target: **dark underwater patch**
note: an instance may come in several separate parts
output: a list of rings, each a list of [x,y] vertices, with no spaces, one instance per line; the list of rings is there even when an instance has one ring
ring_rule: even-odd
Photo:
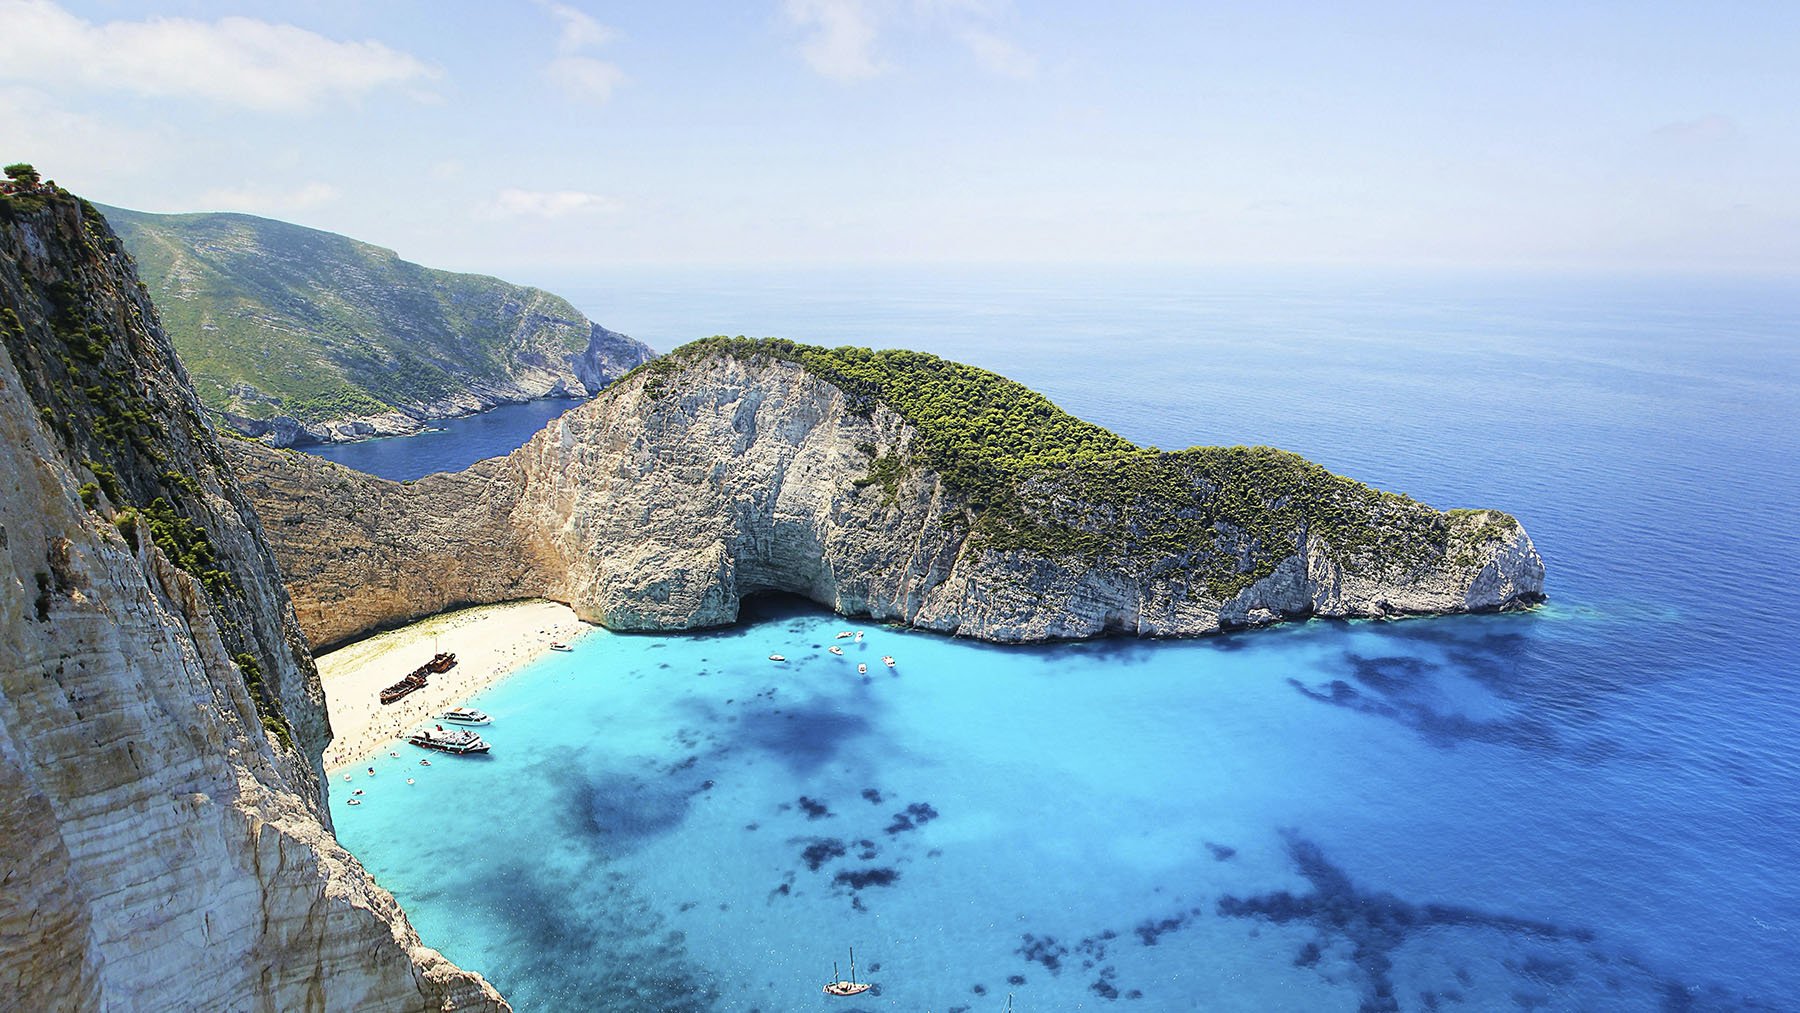
[[[1055,937],[1046,936],[1040,937],[1030,933],[1024,933],[1021,938],[1021,944],[1014,952],[1029,962],[1038,963],[1054,975],[1059,975],[1062,967],[1062,962],[1069,952],[1067,947],[1059,943]]]
[[[1353,677],[1368,688],[1387,694],[1403,692],[1413,686],[1439,667],[1417,657],[1401,655],[1378,657],[1347,653]]]
[[[844,856],[847,852],[845,842],[834,838],[815,838],[802,851],[802,860],[810,871],[817,871],[825,862]]]
[[[827,803],[806,796],[802,796],[797,800],[797,804],[809,820],[816,820],[829,817],[833,815]]]
[[[463,902],[471,913],[503,928],[509,941],[483,970],[521,1008],[562,1008],[572,996],[658,995],[657,1009],[677,1013],[704,1013],[713,1009],[723,994],[687,952],[683,933],[675,930],[622,875],[603,872],[603,862],[592,859],[580,876],[581,902],[572,904],[565,873],[549,874],[529,862],[497,865],[491,875],[471,882]]]
[[[886,834],[893,835],[916,829],[937,818],[939,814],[929,803],[912,803],[904,811],[893,814],[893,820],[885,830]]]
[[[1371,716],[1387,719],[1414,730],[1429,744],[1446,748],[1467,742],[1478,742],[1515,747],[1550,753],[1563,751],[1563,744],[1550,722],[1526,715],[1497,719],[1479,720],[1459,714],[1443,712],[1415,697],[1409,688],[1397,688],[1389,695],[1377,695],[1360,690],[1343,679],[1333,680],[1321,687],[1310,686],[1290,677],[1288,684],[1308,698]]]
[[[893,885],[901,876],[897,870],[889,868],[869,868],[854,870],[842,870],[833,877],[833,882],[838,885],[846,886],[853,891],[859,891],[867,887],[876,886],[885,887]]]
[[[1305,895],[1282,891],[1245,898],[1228,895],[1217,900],[1217,911],[1221,917],[1258,918],[1281,924],[1300,922],[1314,926],[1320,937],[1305,944],[1293,959],[1297,966],[1318,966],[1326,940],[1342,939],[1349,944],[1362,995],[1362,1010],[1397,1010],[1392,973],[1394,953],[1415,933],[1447,927],[1479,928],[1550,941],[1590,941],[1593,934],[1587,930],[1449,904],[1414,904],[1385,892],[1360,890],[1345,871],[1331,863],[1316,844],[1290,831],[1285,833],[1290,858],[1313,889]]]
[[[607,772],[571,787],[571,807],[584,837],[603,854],[618,853],[633,848],[678,826],[686,817],[694,793],[677,779],[659,775],[653,778],[642,778],[623,773]]]
[[[731,742],[767,753],[779,759],[795,774],[804,777],[815,773],[836,759],[849,742],[868,733],[872,724],[861,710],[847,705],[840,708],[824,700],[817,699],[774,710],[745,710],[735,728],[731,730]]]
[[[1156,946],[1160,935],[1183,928],[1187,920],[1185,916],[1177,916],[1154,920],[1147,919],[1133,929],[1143,946]]]

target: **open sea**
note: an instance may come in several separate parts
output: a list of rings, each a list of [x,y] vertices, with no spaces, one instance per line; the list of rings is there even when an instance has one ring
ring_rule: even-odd
[[[1268,443],[1442,508],[1491,505],[1519,516],[1547,560],[1549,604],[1528,613],[1387,622],[1314,622],[1211,639],[1001,648],[841,619],[802,601],[759,599],[736,628],[690,636],[625,636],[596,631],[472,701],[495,716],[489,758],[432,757],[408,746],[331,790],[338,835],[403,903],[427,943],[488,976],[521,1011],[938,1011],[1199,1010],[1800,1010],[1800,643],[1790,603],[1800,562],[1800,281],[1713,278],[1265,275],[1234,271],[902,271],[641,271],[551,285],[596,319],[663,349],[712,332],[918,348],[997,370],[1045,392],[1065,408],[1145,444]],[[332,449],[339,461],[393,475],[458,465],[459,425],[431,436]],[[853,948],[869,993],[835,1000],[819,990]],[[470,458],[523,442],[559,401]]]

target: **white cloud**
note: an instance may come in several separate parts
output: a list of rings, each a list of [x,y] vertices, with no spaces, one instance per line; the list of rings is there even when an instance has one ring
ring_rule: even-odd
[[[988,0],[784,0],[783,9],[788,22],[803,33],[799,52],[816,73],[835,80],[854,81],[876,77],[892,68],[876,54],[883,36],[895,30],[920,35],[952,38],[966,48],[981,68],[994,75],[1022,79],[1033,78],[1037,71],[1037,59],[999,32],[995,24],[1008,5]]]
[[[801,46],[801,52],[807,63],[821,75],[837,80],[850,81],[874,77],[886,69],[873,55],[873,46],[877,33],[877,15],[864,0],[785,0],[784,8],[789,21],[809,34]]]
[[[259,214],[279,214],[314,208],[335,201],[342,195],[336,186],[320,181],[312,181],[291,189],[277,190],[254,186],[208,190],[198,198],[201,209],[237,211]]]
[[[1705,145],[1734,139],[1740,134],[1735,120],[1722,114],[1712,113],[1691,120],[1669,123],[1653,131],[1653,137],[1682,144]]]
[[[421,84],[439,73],[411,55],[373,41],[339,42],[295,26],[232,16],[212,22],[160,17],[137,21],[87,22],[48,0],[0,0],[0,76],[37,82],[73,84],[98,90],[120,90],[156,97],[190,97],[266,111],[296,111],[312,108],[325,99],[354,97],[383,87]]]
[[[508,218],[527,217],[554,219],[575,215],[616,212],[623,207],[617,200],[601,195],[580,191],[530,191],[510,188],[499,191],[489,209],[491,216]]]
[[[623,71],[614,64],[585,56],[559,56],[548,65],[545,72],[552,81],[573,97],[604,103],[610,98],[615,87],[625,79]]]
[[[1010,41],[987,29],[969,26],[957,31],[958,37],[983,68],[996,75],[1023,80],[1035,77],[1037,69],[1035,58]]]
[[[578,9],[556,2],[539,2],[560,25],[556,48],[558,54],[545,68],[546,77],[570,96],[580,100],[602,103],[610,99],[616,87],[626,79],[624,72],[615,64],[587,55],[585,51],[607,44],[615,38],[614,31]]]
[[[601,46],[613,40],[615,33],[582,11],[564,4],[551,2],[542,4],[561,25],[558,46],[559,51],[565,54],[577,53],[587,48]]]
[[[0,85],[0,164],[18,161],[33,162],[41,171],[67,185],[83,187],[111,183],[132,176],[141,164],[168,159],[178,146],[164,132],[137,122],[116,122],[90,114],[66,110],[45,93],[35,88]],[[114,153],[131,151],[132,159],[118,159]]]

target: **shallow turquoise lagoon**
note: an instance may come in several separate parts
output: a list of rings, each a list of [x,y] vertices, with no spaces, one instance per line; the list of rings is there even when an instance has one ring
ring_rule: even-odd
[[[1656,1007],[1693,958],[1665,937],[1661,921],[1687,842],[1659,841],[1628,818],[1642,760],[1616,767],[1608,757],[1638,750],[1584,721],[1547,718],[1545,708],[1582,708],[1581,695],[1512,682],[1535,651],[1593,620],[1556,613],[1359,624],[1323,623],[1196,642],[1001,648],[845,621],[799,603],[766,601],[746,627],[670,639],[595,633],[473,701],[495,716],[490,758],[432,757],[410,746],[355,780],[365,804],[345,808],[349,784],[333,785],[339,835],[401,900],[426,940],[492,978],[521,1010],[1003,1010],[1100,1009],[1348,1009],[1463,1002],[1476,1009],[1542,1001],[1556,1008]],[[878,993],[829,1000],[818,990],[851,945]],[[1751,945],[1734,913],[1719,910],[1705,929]],[[846,627],[866,630],[862,643],[833,637]]]

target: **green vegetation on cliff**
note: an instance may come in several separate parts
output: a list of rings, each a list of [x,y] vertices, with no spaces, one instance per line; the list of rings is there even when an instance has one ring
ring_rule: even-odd
[[[225,474],[225,465],[198,411],[181,387],[173,354],[148,335],[153,311],[136,286],[117,239],[94,206],[56,187],[35,184],[28,192],[0,193],[0,251],[14,255],[0,260],[0,340],[51,438],[92,478],[76,488],[83,505],[111,522],[133,551],[141,550],[143,534],[175,565],[195,578],[216,611],[223,636],[243,657],[254,658],[243,615],[246,592],[217,551],[207,522],[215,507],[196,473]],[[293,739],[274,687],[260,682],[260,669],[245,681],[264,726],[286,744]],[[17,250],[40,247],[52,273],[19,270]]]
[[[1517,524],[1504,514],[1483,511],[1466,523],[1398,494],[1382,492],[1331,472],[1294,454],[1269,447],[1196,447],[1172,453],[1145,448],[1063,411],[1041,394],[992,372],[918,352],[808,346],[784,340],[716,337],[690,343],[639,369],[652,396],[687,365],[719,355],[791,362],[844,391],[854,412],[884,405],[909,422],[918,434],[909,451],[967,503],[972,532],[995,550],[1015,549],[1090,561],[1157,560],[1195,570],[1216,595],[1229,596],[1268,574],[1309,535],[1324,543],[1340,564],[1358,572],[1421,565],[1510,532]],[[870,446],[871,472],[857,486],[878,485],[892,498],[904,463],[892,453],[877,456]]]
[[[586,353],[595,327],[565,299],[490,277],[433,270],[402,260],[391,251],[333,234],[248,215],[224,213],[152,214],[107,207],[102,210],[131,253],[201,398],[208,407],[254,419],[288,416],[307,422],[367,416],[439,403],[475,389],[504,389],[529,370],[563,372],[563,393],[579,395],[603,382],[589,366],[570,363]],[[607,371],[613,374],[649,357],[647,348],[601,330],[623,361]]]

